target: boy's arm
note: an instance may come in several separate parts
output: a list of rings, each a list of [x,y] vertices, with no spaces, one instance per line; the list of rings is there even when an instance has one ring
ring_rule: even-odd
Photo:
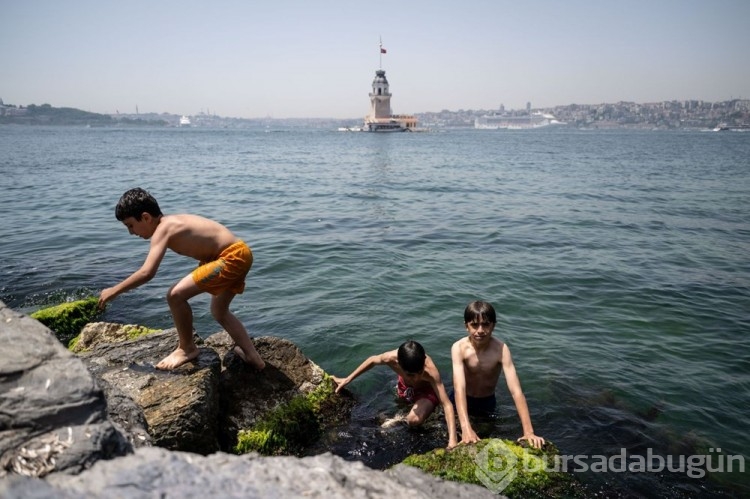
[[[457,444],[455,417],[453,406],[448,396],[438,372],[436,379],[431,379],[432,386],[440,401],[443,408],[445,418],[449,436],[448,449],[454,448]]]
[[[127,278],[116,285],[110,288],[105,289],[101,292],[99,300],[99,307],[103,308],[108,301],[125,292],[135,288],[149,281],[155,276],[159,266],[166,252],[168,239],[166,232],[157,229],[151,239],[149,252],[142,266]]]
[[[535,448],[541,448],[545,442],[543,438],[534,434],[534,430],[531,421],[526,399],[522,391],[520,381],[517,375],[507,343],[503,349],[502,360],[503,370],[508,388],[513,398],[523,429],[523,435],[517,441],[526,440]]]
[[[480,439],[473,429],[470,423],[468,413],[466,397],[466,386],[463,360],[463,356],[458,342],[451,347],[451,352],[453,375],[453,382],[454,398],[458,415],[462,436],[461,443],[470,443],[479,441]]]
[[[350,375],[345,378],[340,378],[332,375],[333,380],[337,384],[336,393],[338,393],[348,384],[360,375],[376,365],[380,365],[387,362],[390,352],[386,352],[382,354],[370,356],[357,367]]]

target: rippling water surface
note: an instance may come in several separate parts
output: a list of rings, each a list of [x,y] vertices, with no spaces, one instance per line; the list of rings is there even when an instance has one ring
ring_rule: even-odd
[[[110,287],[139,267],[149,248],[114,219],[113,208],[122,192],[137,185],[151,190],[166,213],[195,212],[223,222],[252,246],[256,259],[244,293],[232,305],[252,334],[287,337],[331,374],[346,375],[369,355],[395,348],[408,338],[422,342],[451,388],[450,345],[464,334],[462,312],[469,300],[486,299],[501,313],[495,334],[511,347],[537,433],[553,440],[565,455],[645,454],[648,448],[661,455],[750,455],[747,418],[750,378],[750,133],[543,130],[494,132],[469,130],[418,134],[370,135],[311,129],[248,130],[60,128],[0,126],[0,299],[21,312]],[[446,444],[439,420],[426,430],[382,429],[379,422],[400,410],[393,395],[393,375],[384,368],[368,372],[350,386],[362,402],[350,427],[342,429],[325,445],[338,454],[381,468],[400,461],[407,452]],[[581,473],[588,484],[644,496],[705,494],[717,487],[739,487],[740,495],[749,491],[746,473],[711,473],[711,480],[691,478],[679,473]],[[154,281],[113,301],[103,320],[173,327],[164,298],[167,288],[192,269],[195,263],[170,253]],[[520,425],[507,389],[500,385],[498,419],[487,423],[485,435],[520,437]],[[197,331],[204,337],[218,330],[209,313],[206,297],[193,300]]]

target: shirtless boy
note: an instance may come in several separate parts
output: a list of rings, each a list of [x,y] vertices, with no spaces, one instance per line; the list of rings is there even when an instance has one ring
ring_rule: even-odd
[[[219,223],[196,215],[185,214],[163,215],[156,200],[146,190],[135,188],[124,193],[116,206],[115,217],[127,227],[129,233],[150,241],[150,249],[143,265],[125,280],[100,292],[99,307],[104,308],[106,303],[123,293],[150,281],[156,274],[167,249],[201,262],[196,269],[171,287],[167,294],[167,300],[178,334],[179,342],[177,347],[172,353],[157,364],[155,368],[170,370],[196,358],[200,353],[193,339],[193,315],[188,300],[205,291],[212,295],[210,309],[213,316],[236,343],[235,354],[257,369],[263,369],[266,365],[257,352],[244,326],[228,309],[235,295],[244,292],[245,278],[250,269],[253,259],[251,249],[227,228]]]
[[[440,377],[439,371],[430,357],[426,355],[422,345],[414,341],[407,341],[396,350],[388,351],[368,358],[346,378],[332,377],[337,385],[336,393],[340,392],[344,387],[360,375],[377,365],[385,365],[391,368],[398,376],[398,383],[397,392],[399,397],[413,405],[406,419],[410,426],[421,425],[434,410],[438,403],[442,405],[449,435],[448,449],[455,447],[457,443],[454,410]]]
[[[522,390],[508,346],[492,336],[496,323],[496,312],[490,303],[475,301],[467,306],[464,313],[464,322],[469,336],[454,343],[451,350],[453,373],[453,398],[455,402],[462,434],[462,443],[472,443],[480,440],[470,424],[469,415],[492,413],[495,408],[495,389],[501,372],[504,374],[508,388],[513,398],[523,429],[523,435],[517,441],[526,440],[534,447],[539,448],[544,444],[544,439],[534,434],[526,400]]]

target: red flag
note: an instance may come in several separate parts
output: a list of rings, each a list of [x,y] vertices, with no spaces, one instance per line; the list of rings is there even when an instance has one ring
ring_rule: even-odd
[[[380,48],[380,53],[383,54],[387,53],[386,49],[381,47]]]

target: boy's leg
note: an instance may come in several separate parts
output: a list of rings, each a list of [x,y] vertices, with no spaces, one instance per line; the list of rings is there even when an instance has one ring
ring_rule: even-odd
[[[212,297],[211,306],[211,312],[213,316],[235,342],[237,346],[235,347],[234,352],[245,362],[259,370],[261,370],[265,367],[265,363],[260,356],[255,348],[251,339],[246,329],[242,323],[234,314],[229,311],[229,306],[236,295],[230,291],[226,290],[221,293]]]
[[[407,423],[411,426],[417,426],[422,424],[433,411],[436,406],[434,403],[427,398],[420,398],[415,402],[407,416]]]
[[[197,357],[199,352],[193,340],[193,317],[192,310],[188,302],[189,299],[201,293],[194,281],[192,275],[189,274],[176,284],[170,288],[167,294],[167,300],[178,334],[179,341],[177,349],[157,364],[155,368],[171,370]]]

